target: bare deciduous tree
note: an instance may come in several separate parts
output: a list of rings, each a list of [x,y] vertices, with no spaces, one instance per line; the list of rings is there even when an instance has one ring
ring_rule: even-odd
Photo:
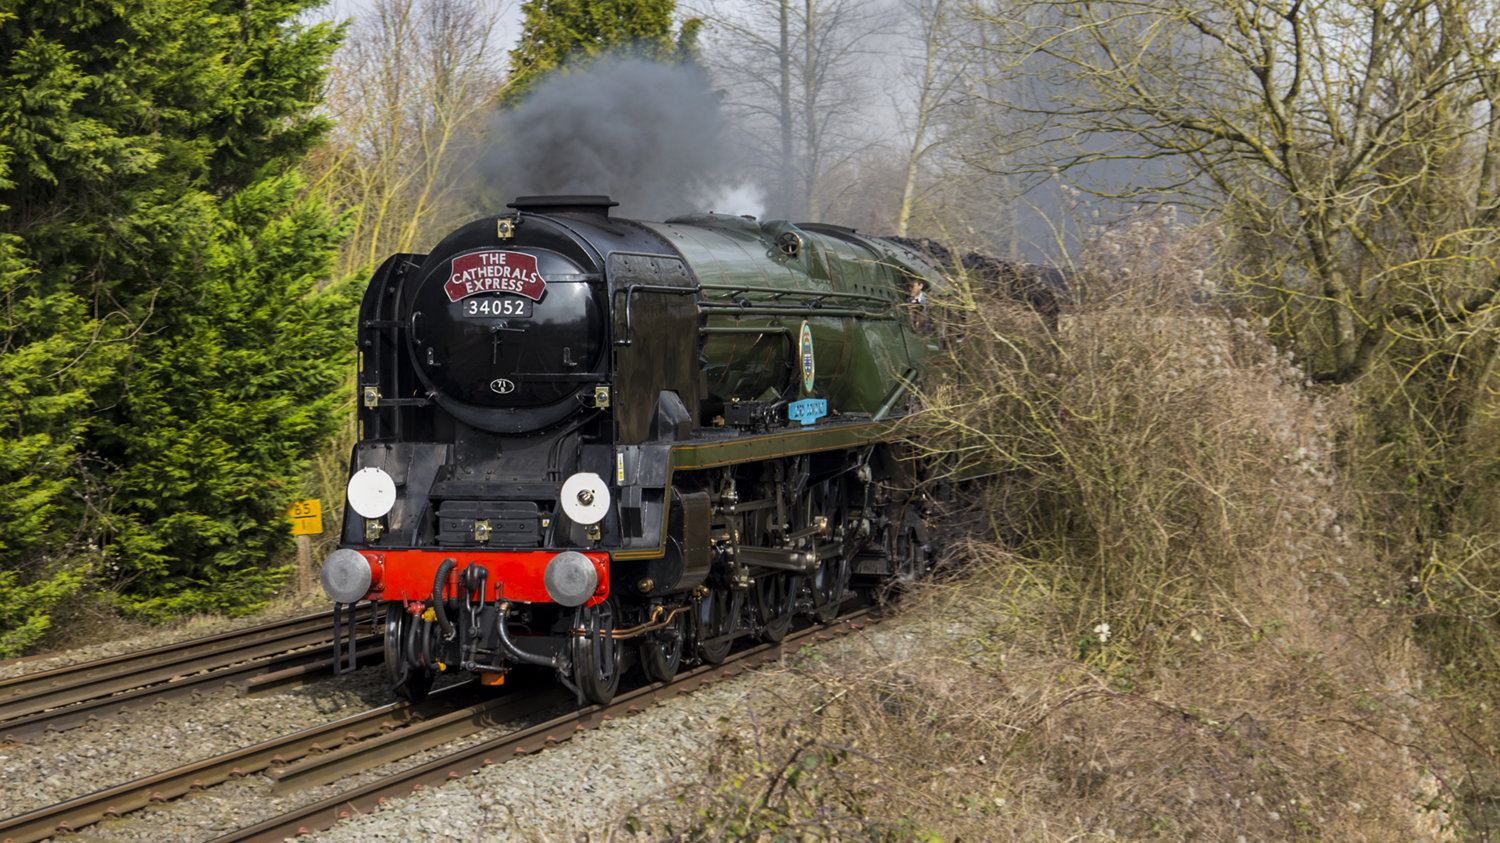
[[[992,105],[1017,123],[1078,144],[1044,149],[1034,164],[1068,168],[1114,158],[1174,161],[1200,206],[1235,238],[1220,276],[1239,285],[1313,377],[1357,398],[1362,414],[1344,444],[1346,468],[1369,493],[1366,536],[1408,564],[1432,629],[1457,618],[1431,640],[1448,641],[1441,659],[1480,659],[1493,677],[1500,571],[1494,551],[1500,508],[1493,495],[1500,380],[1500,113],[1500,18],[1485,0],[1390,0],[1383,2],[1212,0],[1024,1],[1003,5],[985,0],[968,4],[967,14],[1008,34],[988,47],[991,73],[1032,79],[1041,96]]]
[[[341,268],[346,271],[368,267],[392,252],[411,251],[423,236],[451,227],[462,212],[459,184],[504,82],[504,53],[498,37],[499,6],[492,0],[377,0],[356,21],[330,75],[326,102],[338,124],[313,164],[318,188],[332,193],[351,207],[356,226]]]
[[[910,141],[905,157],[904,179],[895,224],[897,235],[908,236],[910,222],[916,206],[933,188],[932,179],[924,185],[925,165],[950,136],[942,132],[940,112],[953,104],[965,78],[963,65],[964,55],[957,47],[954,35],[951,0],[911,0],[905,6],[905,19],[915,25],[914,43],[917,49],[907,77],[912,100],[904,111],[911,124],[907,127]]]
[[[971,3],[969,13],[1008,34],[991,52],[998,66],[1015,75],[1037,66],[1047,73],[1047,94],[1040,102],[1004,104],[1017,117],[1080,137],[1107,139],[1051,161],[1064,167],[1114,156],[1177,158],[1217,205],[1235,210],[1272,260],[1252,281],[1272,285],[1297,312],[1314,314],[1324,379],[1347,382],[1368,371],[1377,353],[1411,325],[1472,322],[1495,294],[1496,218],[1500,205],[1493,183],[1500,63],[1495,57],[1496,32],[1483,4],[1464,0],[1402,0],[1392,3],[1294,2],[1270,5],[1249,0],[1032,3],[1013,4]],[[1425,213],[1438,197],[1448,212],[1439,222]]]
[[[708,21],[703,60],[717,84],[725,91],[725,107],[745,129],[747,150],[773,186],[772,213],[802,219],[817,219],[825,213],[830,193],[829,174],[869,149],[876,139],[869,133],[868,105],[879,96],[867,86],[870,38],[882,30],[887,16],[856,0],[758,0],[699,11]]]

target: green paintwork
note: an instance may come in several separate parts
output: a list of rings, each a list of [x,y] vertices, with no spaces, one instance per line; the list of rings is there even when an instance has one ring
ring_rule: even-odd
[[[928,339],[915,333],[907,293],[913,277],[933,283],[934,271],[909,252],[883,241],[824,226],[797,226],[781,220],[759,223],[742,217],[700,214],[647,225],[678,249],[696,274],[702,291],[703,335],[709,396],[716,401],[827,398],[830,415],[872,415],[882,406],[905,371],[922,372],[931,349]],[[812,333],[816,377],[811,391],[803,390],[797,341],[804,320]],[[798,248],[790,256],[777,247],[782,238],[795,238]]]
[[[671,453],[672,470],[697,470],[773,458],[780,458],[821,451],[852,449],[893,436],[893,425],[886,423],[862,420],[855,422],[822,424],[806,428],[793,427],[771,433],[741,436],[736,438],[673,446]]]

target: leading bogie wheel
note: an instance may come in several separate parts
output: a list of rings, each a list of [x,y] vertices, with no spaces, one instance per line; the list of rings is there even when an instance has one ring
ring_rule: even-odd
[[[405,614],[397,604],[386,604],[384,610],[384,664],[387,677],[393,685],[399,682],[401,668],[404,662],[402,647],[402,618]]]
[[[622,644],[613,636],[616,629],[616,610],[611,598],[590,607],[579,607],[575,613],[572,653],[573,679],[579,690],[589,702],[602,705],[610,703],[618,689],[622,666],[621,662]]]
[[[427,648],[423,633],[429,631],[414,617],[401,610],[400,605],[388,604],[386,610],[384,641],[385,670],[395,696],[408,701],[417,702],[427,698],[433,684],[435,675],[425,656]]]
[[[675,614],[664,628],[644,634],[639,653],[642,669],[648,680],[655,682],[670,681],[676,674],[680,666],[686,642],[688,611],[680,611]]]

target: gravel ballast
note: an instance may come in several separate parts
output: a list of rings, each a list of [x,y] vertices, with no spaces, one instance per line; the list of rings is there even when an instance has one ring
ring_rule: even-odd
[[[773,665],[664,702],[633,717],[613,720],[546,751],[484,769],[443,786],[391,802],[371,814],[351,818],[311,840],[542,840],[599,832],[611,827],[632,807],[659,798],[670,789],[700,781],[717,736],[746,715],[748,700],[770,694],[795,678]],[[351,675],[323,680],[299,689],[247,698],[228,688],[39,738],[0,749],[0,816],[12,816],[152,774],[189,761],[207,758],[382,705],[391,701],[382,668],[376,665]],[[205,841],[307,803],[332,796],[387,772],[411,767],[437,755],[424,753],[336,784],[287,795],[275,795],[270,779],[255,774],[87,828],[69,839],[108,841]],[[821,652],[859,644],[870,632],[818,645]],[[476,743],[501,733],[493,729],[461,743]],[[165,642],[135,642],[140,649]],[[531,724],[515,723],[506,731]]]

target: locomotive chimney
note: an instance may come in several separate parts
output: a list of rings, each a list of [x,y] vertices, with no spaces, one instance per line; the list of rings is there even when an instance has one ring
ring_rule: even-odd
[[[553,215],[562,214],[589,215],[608,217],[610,208],[620,204],[605,195],[534,195],[517,197],[514,201],[508,203],[508,207],[524,212]]]

